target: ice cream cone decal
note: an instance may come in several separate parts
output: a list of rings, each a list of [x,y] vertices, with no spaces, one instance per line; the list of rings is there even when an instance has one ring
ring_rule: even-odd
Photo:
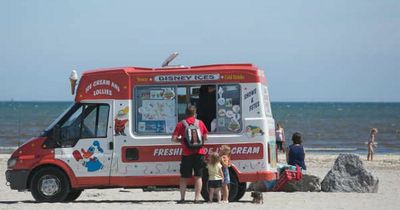
[[[71,74],[69,78],[70,80],[71,90],[71,94],[74,95],[75,93],[75,89],[78,78],[78,76],[76,70],[72,70]]]

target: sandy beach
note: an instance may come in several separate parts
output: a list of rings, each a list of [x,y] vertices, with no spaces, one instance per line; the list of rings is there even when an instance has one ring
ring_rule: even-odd
[[[148,192],[144,192],[140,189],[97,189],[85,190],[79,198],[75,202],[67,203],[35,203],[30,192],[20,192],[12,190],[6,185],[5,174],[6,166],[9,155],[0,155],[0,195],[0,209],[28,209],[32,210],[37,209],[98,209],[143,209],[147,210],[154,209],[207,209],[211,208],[228,209],[296,209],[302,210],[341,209],[394,209],[398,208],[398,197],[400,193],[400,155],[376,155],[374,162],[365,162],[366,156],[360,156],[364,161],[364,166],[372,173],[379,178],[379,188],[378,193],[336,193],[314,192],[297,192],[293,193],[275,192],[268,192],[264,193],[264,204],[260,205],[251,203],[250,193],[246,193],[240,202],[236,202],[227,204],[208,203],[198,204],[176,204],[176,201],[179,197],[179,191]],[[337,155],[308,154],[306,161],[309,169],[306,173],[318,176],[322,180],[332,166]],[[193,199],[193,192],[189,192],[186,199],[190,200]]]

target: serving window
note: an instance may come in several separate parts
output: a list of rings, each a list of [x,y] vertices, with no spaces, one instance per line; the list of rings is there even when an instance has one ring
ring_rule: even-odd
[[[239,85],[219,85],[217,91],[217,128],[216,128],[218,132],[239,132],[241,129],[241,114],[240,93],[240,89]]]
[[[198,85],[176,86],[146,86],[136,87],[134,91],[134,101],[136,109],[134,132],[138,134],[147,135],[165,135],[172,134],[178,121],[180,121],[186,118],[186,108],[190,105],[195,105],[197,108],[197,118],[204,122],[210,133],[237,133],[241,131],[241,120],[240,85]]]
[[[136,95],[135,99],[136,103],[136,120],[135,129],[136,133],[143,134],[171,134],[173,131],[177,123],[176,91],[176,87],[169,86],[159,87],[137,87],[135,91]]]

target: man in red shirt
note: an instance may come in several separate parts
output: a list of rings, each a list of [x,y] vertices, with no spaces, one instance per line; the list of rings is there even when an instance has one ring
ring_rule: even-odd
[[[191,178],[194,170],[194,174],[195,184],[194,182],[195,190],[195,203],[200,202],[200,194],[202,187],[202,174],[205,166],[204,157],[206,153],[205,148],[203,147],[195,149],[188,148],[184,142],[185,132],[185,127],[182,122],[179,122],[176,127],[172,135],[172,142],[180,142],[182,146],[182,156],[180,168],[181,177],[180,180],[180,188],[181,200],[178,202],[181,203],[185,201],[185,196],[187,185],[187,181]],[[189,106],[186,111],[187,116],[186,121],[189,124],[193,124],[196,119],[196,106]],[[199,127],[203,141],[206,141],[208,132],[207,128],[201,120],[199,120]]]

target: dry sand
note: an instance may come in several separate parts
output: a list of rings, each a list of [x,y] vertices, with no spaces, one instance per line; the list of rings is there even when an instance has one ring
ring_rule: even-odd
[[[262,210],[273,209],[319,210],[328,209],[369,209],[373,210],[382,209],[398,209],[400,194],[400,156],[396,155],[376,155],[374,162],[363,161],[366,169],[379,178],[379,189],[378,193],[335,193],[313,192],[297,192],[293,193],[275,192],[270,192],[264,193],[264,204],[260,205],[251,203],[250,193],[246,193],[240,202],[236,202],[227,204],[209,204],[205,203],[201,204],[176,204],[176,201],[179,197],[179,191],[149,192],[143,192],[139,189],[97,189],[85,190],[79,198],[75,202],[67,203],[35,203],[30,192],[20,192],[12,190],[6,185],[5,174],[7,160],[10,155],[0,155],[0,184],[0,205],[0,209],[28,209],[32,210],[37,209],[55,209],[59,210],[66,209],[94,209],[98,210],[105,209],[143,209],[147,210],[154,209],[207,209],[211,208],[226,209],[264,209]],[[326,155],[308,154],[306,160],[308,169],[307,173],[319,176],[322,180],[332,166],[337,155]],[[193,192],[188,192],[187,199],[189,200],[193,199]],[[361,156],[363,160],[365,160],[365,156]]]

